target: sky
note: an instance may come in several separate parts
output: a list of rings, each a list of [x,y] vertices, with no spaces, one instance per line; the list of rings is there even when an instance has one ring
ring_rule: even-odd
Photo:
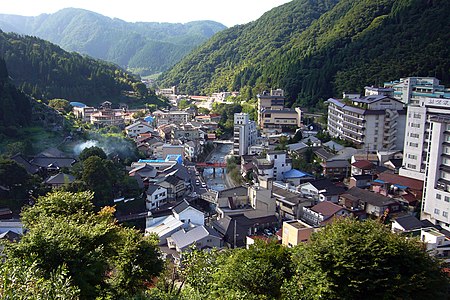
[[[43,13],[53,13],[61,9],[69,7],[81,8],[96,12],[112,18],[118,18],[130,22],[135,22],[139,21],[148,22],[158,22],[181,23],[198,20],[211,20],[219,22],[229,27],[239,24],[244,24],[256,20],[266,12],[275,7],[291,1],[292,0],[130,0],[126,1],[122,0],[1,0],[0,13],[5,14],[14,14],[28,16],[36,16]]]

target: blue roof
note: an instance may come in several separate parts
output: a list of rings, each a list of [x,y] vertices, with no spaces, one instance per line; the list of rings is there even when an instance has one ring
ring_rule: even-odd
[[[83,108],[87,106],[83,103],[79,102],[70,102],[69,104],[74,107],[78,107]]]
[[[155,120],[154,119],[152,116],[148,116],[144,118],[145,121],[149,123],[151,123]]]
[[[285,179],[292,178],[299,178],[308,177],[312,177],[314,176],[308,173],[303,172],[296,169],[291,169],[290,171],[286,172],[283,174]]]
[[[174,154],[170,154],[168,155],[167,155],[166,159],[147,160],[143,159],[139,159],[138,163],[139,162],[150,163],[157,163],[166,162],[175,161],[179,164],[182,164],[182,156],[180,155]]]

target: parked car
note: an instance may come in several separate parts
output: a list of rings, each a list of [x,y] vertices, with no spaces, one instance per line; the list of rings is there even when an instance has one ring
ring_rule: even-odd
[[[198,180],[196,180],[196,185],[199,186],[200,185],[200,181]]]
[[[202,182],[204,183],[201,184],[203,188],[206,188],[207,187],[206,183]]]

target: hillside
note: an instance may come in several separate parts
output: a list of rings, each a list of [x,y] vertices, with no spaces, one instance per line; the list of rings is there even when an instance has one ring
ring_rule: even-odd
[[[5,131],[4,127],[13,126],[25,126],[30,124],[31,116],[31,110],[30,99],[25,95],[14,87],[9,81],[7,68],[4,60],[0,58],[0,128],[0,134]]]
[[[0,31],[0,57],[4,58],[12,82],[26,93],[40,99],[64,98],[73,101],[80,101],[90,104],[109,99],[113,101],[119,99],[123,90],[132,90],[141,84],[137,79],[125,72],[115,65],[79,55],[75,53],[70,53],[51,43],[35,37],[8,34]]]
[[[366,85],[371,85],[408,76],[436,76],[444,82],[450,83],[450,49],[447,44],[450,37],[450,1],[410,0],[316,0],[295,0],[270,11],[254,22],[224,30],[189,55],[160,78],[162,86],[178,85],[181,92],[205,94],[220,90],[240,90],[245,98],[249,98],[267,88],[284,88],[291,103],[313,106],[320,100],[345,91],[359,91]]]
[[[117,19],[113,19],[84,9],[67,8],[52,14],[43,14],[36,17],[28,17],[12,15],[0,15],[0,29],[6,32],[13,32],[36,36],[57,44],[67,51],[74,51],[111,62],[138,72],[143,75],[156,73],[166,70],[200,44],[204,42],[217,32],[226,28],[223,24],[211,21],[197,21],[184,24],[176,23],[166,23],[146,22],[130,23]]]

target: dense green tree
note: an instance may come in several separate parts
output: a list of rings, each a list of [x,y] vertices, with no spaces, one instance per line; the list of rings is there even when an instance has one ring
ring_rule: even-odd
[[[81,177],[81,180],[86,183],[87,188],[94,192],[95,205],[100,206],[112,204],[113,196],[113,186],[116,181],[114,176],[117,176],[116,170],[114,165],[111,161],[101,158],[97,156],[89,156],[83,163],[83,169]]]
[[[49,99],[48,105],[58,111],[67,113],[71,111],[72,110],[72,106],[70,104],[68,100],[62,99],[51,99],[50,101]]]
[[[145,283],[150,280],[162,270],[162,263],[159,257],[159,252],[156,239],[144,237],[137,231],[117,225],[113,217],[114,208],[106,207],[96,214],[92,203],[93,195],[89,192],[74,193],[64,192],[55,192],[44,197],[40,197],[34,206],[25,209],[22,215],[22,220],[28,231],[18,243],[7,244],[5,250],[6,260],[18,263],[26,268],[31,262],[39,271],[36,276],[42,276],[44,280],[52,279],[51,274],[67,270],[67,274],[73,282],[69,287],[80,291],[80,299],[94,299],[98,297],[115,299],[133,295],[145,289]]]
[[[8,259],[0,264],[0,278],[3,278],[0,282],[0,298],[5,300],[10,299],[22,300],[35,299],[73,300],[79,299],[79,289],[73,285],[64,265],[49,274],[44,273],[42,269],[39,269],[35,263],[31,263],[27,260],[12,259]]]
[[[0,158],[0,185],[4,186],[4,187],[12,189],[25,185],[30,178],[24,167],[20,165],[16,162],[12,160]]]
[[[99,147],[95,146],[91,146],[93,147],[86,148],[82,150],[79,156],[80,161],[84,161],[88,158],[92,156],[96,156],[102,159],[106,159],[107,157],[107,156],[103,149]]]
[[[383,225],[375,221],[369,221],[361,222],[351,218],[346,218],[323,228],[314,234],[309,244],[299,246],[294,249],[293,260],[296,270],[295,276],[284,286],[285,299],[447,299],[448,279],[442,271],[438,262],[427,253],[419,240],[413,239],[407,239],[403,236],[392,233]]]

